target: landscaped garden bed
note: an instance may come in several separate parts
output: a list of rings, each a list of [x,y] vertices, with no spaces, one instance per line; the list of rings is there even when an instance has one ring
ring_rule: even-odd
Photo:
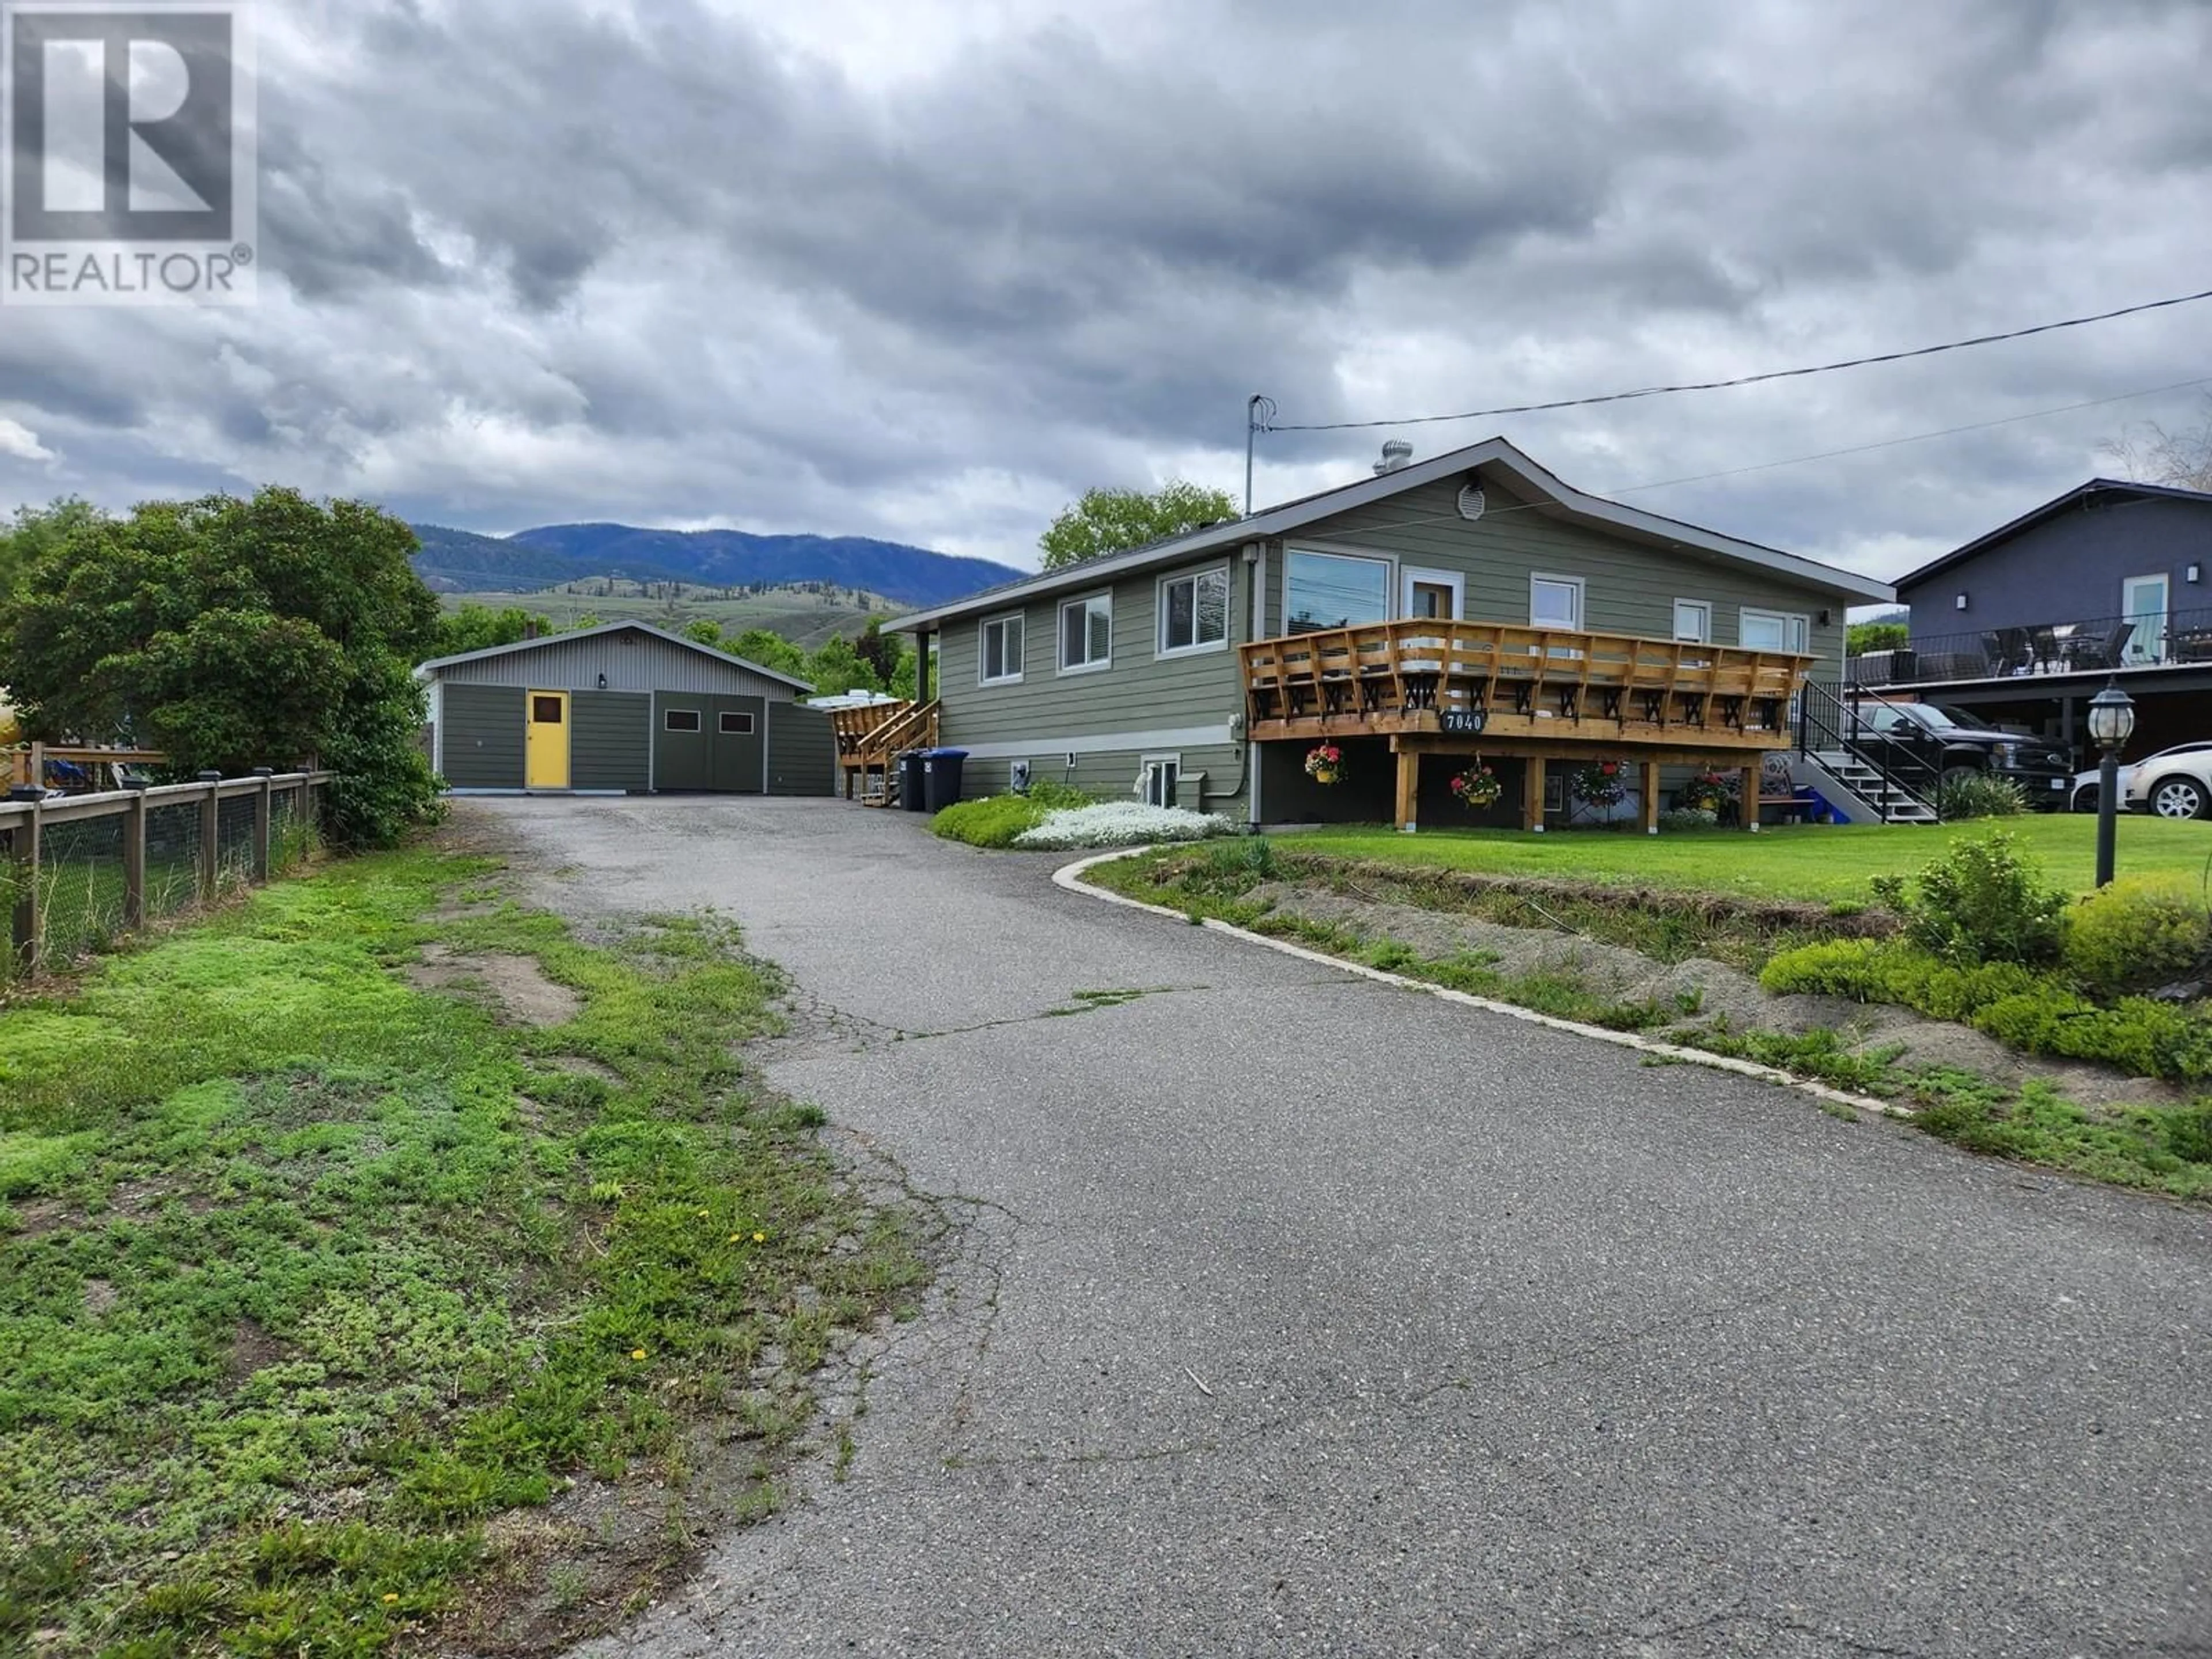
[[[1746,1059],[1915,1109],[1923,1126],[1962,1145],[2193,1198],[2212,1195],[2212,1020],[2198,974],[2212,970],[2212,918],[2179,881],[2152,878],[2082,903],[2045,879],[2023,842],[1980,828],[1958,836],[1882,831],[1891,865],[1909,847],[1929,866],[1910,882],[1878,874],[1841,884],[1790,837],[1700,837],[1711,875],[1698,885],[1690,863],[1638,860],[1655,842],[1614,836],[1418,837],[1333,832],[1156,852],[1094,869],[1089,878],[1135,898],[1297,941],[1407,976],[1583,1022]],[[1543,876],[1513,873],[1538,844]],[[1578,856],[1598,866],[1595,880],[1570,874]],[[2212,836],[2197,832],[2191,861],[2212,852]],[[1803,831],[1805,851],[1836,832]]]

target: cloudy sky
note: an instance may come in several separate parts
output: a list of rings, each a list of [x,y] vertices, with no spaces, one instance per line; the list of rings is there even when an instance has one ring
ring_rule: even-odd
[[[1026,564],[1051,514],[1085,487],[1188,477],[1242,493],[1245,398],[1267,392],[1285,423],[1395,418],[1777,368],[2003,329],[2212,287],[2212,6],[2201,0],[261,0],[261,304],[251,312],[0,312],[0,505],[75,492],[106,502],[272,482],[375,498],[410,517],[495,532],[574,519],[878,535]],[[1571,482],[1736,534],[1891,576],[2112,465],[2099,443],[2147,420],[2186,424],[2211,386],[2132,395],[2212,374],[2212,302],[1911,364],[1540,416],[1263,438],[1261,502],[1364,476],[1382,438],[1402,434],[1425,456],[1501,431]],[[1690,483],[1668,483],[1999,420],[1954,436]]]

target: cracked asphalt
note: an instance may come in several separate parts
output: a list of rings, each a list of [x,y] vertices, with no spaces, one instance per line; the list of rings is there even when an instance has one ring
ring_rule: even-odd
[[[793,1033],[757,1051],[776,1085],[820,1103],[849,1146],[879,1152],[968,1218],[926,1316],[873,1343],[857,1455],[842,1485],[815,1459],[784,1514],[714,1546],[697,1577],[596,1654],[1640,1655],[2211,1655],[2212,1216],[1966,1157],[1893,1124],[1838,1122],[1803,1095],[1449,1005],[1054,889],[1051,859],[984,855],[933,841],[915,817],[821,801],[538,799],[465,804],[526,848],[542,897],[573,916],[717,907],[796,981]],[[1076,1014],[1085,989],[1150,994]]]

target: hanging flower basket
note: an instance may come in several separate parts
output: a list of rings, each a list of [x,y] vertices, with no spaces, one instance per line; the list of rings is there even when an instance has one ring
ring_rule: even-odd
[[[1626,783],[1623,763],[1610,760],[1594,763],[1580,769],[1572,775],[1571,787],[1575,799],[1594,807],[1608,808],[1620,805],[1626,797]]]
[[[1494,805],[1502,797],[1504,787],[1492,770],[1478,759],[1468,769],[1450,778],[1449,787],[1453,795],[1470,810],[1480,810]]]
[[[1693,776],[1680,791],[1680,805],[1686,809],[1718,813],[1724,805],[1733,801],[1736,792],[1735,781],[1717,771],[1706,770]]]
[[[1323,744],[1308,751],[1304,763],[1306,772],[1317,784],[1332,787],[1344,777],[1343,753],[1338,745]]]

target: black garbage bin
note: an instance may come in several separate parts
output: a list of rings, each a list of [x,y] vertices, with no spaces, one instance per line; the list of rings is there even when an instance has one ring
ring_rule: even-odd
[[[899,770],[899,805],[903,810],[918,812],[926,811],[925,750],[911,750],[899,755],[896,762]]]
[[[927,810],[933,813],[957,803],[961,799],[963,763],[968,751],[955,748],[940,748],[922,751]]]

